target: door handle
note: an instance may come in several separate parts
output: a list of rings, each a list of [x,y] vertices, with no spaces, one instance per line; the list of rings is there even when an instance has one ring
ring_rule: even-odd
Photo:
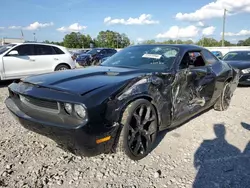
[[[28,59],[31,61],[35,61],[35,59]]]
[[[58,58],[54,58],[54,60],[60,60]]]

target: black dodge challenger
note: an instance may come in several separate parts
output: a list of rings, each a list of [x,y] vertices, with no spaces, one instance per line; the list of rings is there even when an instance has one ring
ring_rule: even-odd
[[[86,68],[32,76],[23,79],[18,83],[12,83],[9,87],[9,96],[4,103],[25,128],[46,136],[57,142],[61,147],[78,155],[92,156],[99,154],[119,151],[124,153],[133,160],[138,160],[144,157],[153,149],[157,134],[160,131],[178,126],[198,114],[212,107],[216,110],[225,110],[229,107],[231,98],[239,80],[239,74],[237,69],[233,69],[230,65],[217,59],[213,54],[204,48],[192,45],[136,45],[125,48],[99,65]]]

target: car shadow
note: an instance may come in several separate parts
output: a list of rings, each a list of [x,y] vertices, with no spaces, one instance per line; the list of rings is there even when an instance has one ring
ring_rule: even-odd
[[[4,88],[9,86],[7,85],[9,85],[15,81],[16,80],[2,80],[4,81],[0,81],[0,88]]]
[[[225,137],[226,133],[226,129],[224,124],[214,124],[214,130],[216,137],[210,140],[204,140],[200,146],[197,150],[194,155],[194,166],[197,170],[197,174],[193,186],[194,188],[227,187],[239,187],[243,188],[245,187],[249,187],[250,183],[250,142],[242,153],[239,149],[226,141]],[[245,129],[250,130],[250,125],[242,122],[241,124]]]

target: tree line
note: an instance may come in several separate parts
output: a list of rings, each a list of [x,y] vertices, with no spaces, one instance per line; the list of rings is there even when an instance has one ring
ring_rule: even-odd
[[[89,35],[85,35],[79,32],[72,32],[69,34],[65,35],[65,36],[62,42],[55,42],[46,40],[45,43],[55,44],[67,47],[68,48],[84,48],[99,47],[118,48],[123,48],[130,45],[131,44],[130,40],[126,34],[122,33],[115,32],[113,31],[107,30],[105,31],[100,31],[97,37],[93,38]]]
[[[64,46],[68,48],[87,48],[98,47],[119,48],[123,48],[132,44],[134,44],[134,42],[130,41],[130,40],[126,34],[108,30],[105,31],[100,31],[97,37],[93,39],[89,34],[85,35],[79,32],[71,32],[70,34],[66,34],[64,37],[62,42],[55,42],[46,40],[45,43],[57,44],[58,45]],[[217,47],[222,46],[222,42],[223,41],[214,39],[214,38],[205,37],[195,42],[191,40],[168,40],[160,42],[153,40],[147,40],[139,43],[142,44],[195,44],[200,46],[211,47]],[[244,40],[240,40],[236,43],[232,43],[226,40],[224,41],[224,45],[227,46],[250,46],[250,37]]]
[[[213,38],[209,38],[205,37],[196,42],[194,42],[191,40],[168,40],[160,42],[158,42],[154,40],[147,40],[140,43],[142,44],[193,44],[201,46],[210,47],[217,47],[222,46],[222,42],[220,39],[219,41]],[[226,40],[224,40],[224,45],[227,46],[250,46],[250,37],[244,40],[240,40],[235,44],[236,43],[232,43]]]

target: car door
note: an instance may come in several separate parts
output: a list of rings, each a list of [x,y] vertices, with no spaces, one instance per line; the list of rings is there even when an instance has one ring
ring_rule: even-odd
[[[20,45],[14,48],[9,52],[3,56],[4,74],[5,79],[10,79],[19,78],[32,74],[36,73],[36,65],[34,53],[34,45],[30,44],[22,44],[24,45]],[[14,55],[11,55],[10,52],[12,51],[17,51],[18,54]]]
[[[203,110],[208,105],[211,100],[213,96],[214,89],[216,76],[213,72],[210,65],[207,65],[203,58],[203,55],[199,52],[187,52],[183,57],[181,62],[179,68],[178,72],[176,73],[174,82],[172,86],[172,93],[173,115],[172,120],[174,125],[181,123],[187,119]],[[197,57],[192,57],[194,53]]]
[[[56,52],[52,46],[39,44],[35,44],[34,46],[36,58],[37,70],[40,73],[45,73],[53,71],[53,70],[55,66],[60,60]]]
[[[190,113],[192,115],[194,115],[201,112],[201,111],[210,106],[213,95],[215,91],[216,77],[216,75],[213,70],[212,65],[217,61],[212,54],[206,50],[202,50],[201,52],[197,53],[192,66],[189,66],[187,74],[187,78],[190,86],[190,101],[189,99]]]

